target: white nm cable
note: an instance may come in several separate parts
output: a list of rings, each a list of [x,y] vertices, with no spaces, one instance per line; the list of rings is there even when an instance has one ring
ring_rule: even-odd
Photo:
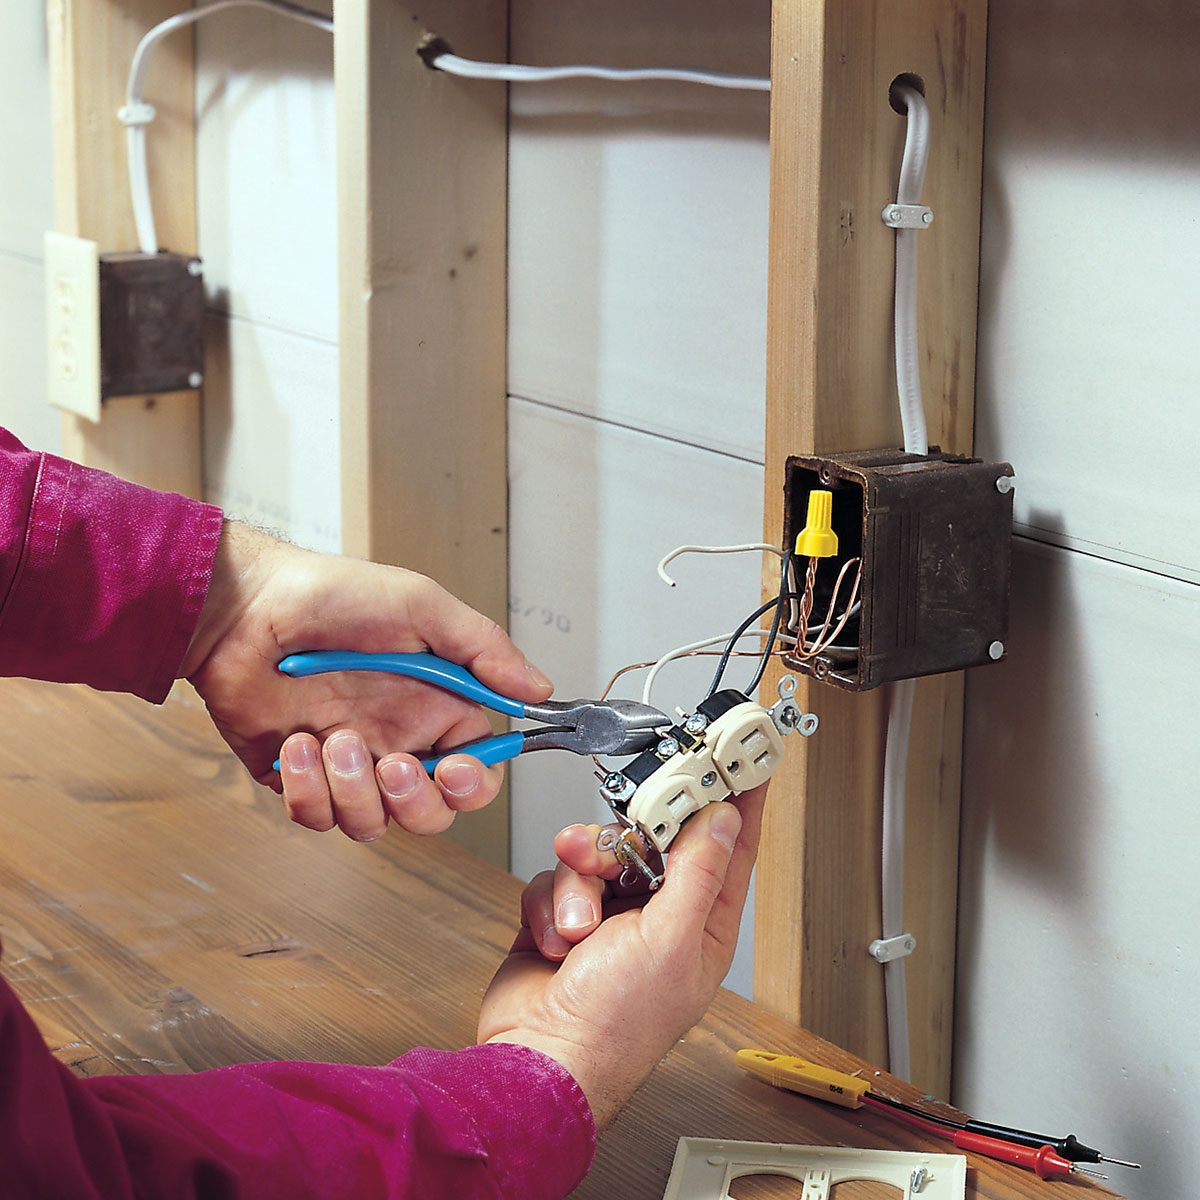
[[[433,68],[461,77],[522,83],[527,82],[545,82],[569,79],[590,78],[619,82],[654,80],[685,82],[735,90],[770,91],[770,78],[699,70],[672,68],[645,68],[625,69],[588,65],[550,67],[484,62],[464,58],[452,53],[444,52],[430,57],[428,61]]]
[[[889,703],[883,775],[882,936],[884,940],[903,934],[904,840],[907,765],[915,681],[907,678],[892,685]],[[927,454],[928,446],[920,377],[917,294],[917,229],[897,229],[896,238],[895,314],[894,318],[897,388],[906,453]],[[925,98],[913,87],[901,86],[894,90],[907,109],[907,129],[897,194],[897,204],[920,204],[929,147],[929,114]],[[911,1073],[905,959],[901,957],[883,964],[890,1072],[907,1081]]]
[[[235,7],[254,7],[264,9],[332,33],[335,26],[331,18],[284,0],[214,0],[206,5],[186,11],[162,21],[143,36],[134,53],[127,85],[126,102],[117,115],[127,128],[127,160],[130,188],[139,248],[146,254],[157,254],[158,245],[149,184],[146,148],[146,127],[155,117],[155,109],[144,101],[145,81],[154,49],[168,35],[214,13]]]

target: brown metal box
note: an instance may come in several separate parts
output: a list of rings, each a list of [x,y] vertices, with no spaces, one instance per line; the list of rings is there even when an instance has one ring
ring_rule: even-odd
[[[861,611],[838,639],[839,645],[859,648],[822,655],[811,661],[784,658],[789,666],[852,691],[866,690],[889,681],[982,665],[1003,657],[1008,625],[1012,519],[1012,466],[938,452],[935,448],[925,457],[892,450],[845,453],[830,457],[789,457],[785,477],[785,544],[791,545],[806,522],[808,494],[817,487],[833,491],[833,527],[839,538],[838,562],[860,555],[862,562]],[[813,614],[826,612],[836,570],[819,571]]]
[[[198,258],[162,251],[153,255],[131,252],[101,254],[99,267],[101,374],[101,398],[195,389],[202,382],[204,366],[204,291]]]

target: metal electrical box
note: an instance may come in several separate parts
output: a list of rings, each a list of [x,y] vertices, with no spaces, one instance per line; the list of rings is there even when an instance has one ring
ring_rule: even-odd
[[[1013,497],[1011,465],[937,452],[922,456],[893,449],[848,453],[827,457],[790,456],[786,464],[784,532],[788,546],[804,526],[809,493],[815,489],[832,491],[832,523],[839,540],[839,559],[861,557],[860,610],[831,650],[810,659],[784,658],[788,666],[849,690],[862,691],[895,680],[982,665],[1003,658],[1008,628]],[[813,612],[822,611],[829,603],[833,579],[819,575]]]
[[[100,386],[102,398],[194,389],[202,385],[204,366],[204,291],[200,260],[192,256],[163,251],[153,255],[134,252],[108,253],[99,255]]]

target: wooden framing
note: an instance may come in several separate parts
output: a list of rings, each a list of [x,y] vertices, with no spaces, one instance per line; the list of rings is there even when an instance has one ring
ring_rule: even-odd
[[[124,129],[115,116],[124,99],[129,66],[139,39],[151,26],[184,7],[176,0],[48,0],[47,16],[54,142],[55,223],[57,230],[99,242],[102,251],[134,249],[137,245],[127,180]],[[105,402],[100,423],[64,415],[63,453],[77,461],[116,473],[138,482],[199,497],[202,490],[202,437],[199,394],[188,392],[163,396],[125,397]],[[193,39],[190,31],[179,31],[164,41],[157,51],[147,94],[158,112],[148,137],[151,185],[160,240],[164,247],[187,254],[196,250]]]
[[[508,0],[337,0],[335,50],[338,132],[343,538],[345,551],[423,571],[502,624],[507,605],[506,381],[505,377],[506,95],[503,85],[460,81],[429,71],[415,54],[422,37],[435,32],[468,56],[504,59],[508,41]],[[898,444],[889,316],[894,242],[878,211],[894,194],[904,123],[887,105],[888,85],[901,72],[922,77],[933,115],[933,154],[925,196],[937,217],[920,250],[923,363],[931,441],[953,451],[971,449],[986,5],[941,0],[888,5],[881,0],[774,0],[766,527],[767,541],[780,538],[782,468],[786,454]],[[864,953],[879,924],[879,820],[885,693],[852,696],[825,687],[811,697],[823,720],[820,736],[793,751],[774,791],[758,885],[756,997],[779,1012],[875,1061],[885,1060],[881,971]],[[134,245],[121,128],[115,120],[132,51],[144,29],[181,6],[177,0],[48,0],[54,111],[57,227],[118,249]],[[921,945],[909,968],[914,1078],[932,1091],[948,1091],[952,1013],[962,681],[949,675],[919,685],[909,776],[908,925]],[[202,485],[199,397],[188,394],[109,401],[99,425],[66,418],[66,453],[144,482],[198,494]],[[158,116],[149,139],[156,214],[164,245],[195,249],[192,36],[179,32],[163,45],[150,84]],[[497,863],[507,859],[507,806],[496,804],[470,821],[459,839]]]
[[[502,60],[507,56],[508,0],[432,0],[419,6],[404,0],[337,0],[335,50],[338,127],[341,406],[344,551],[421,571],[503,625],[507,611],[506,343],[507,93],[504,85],[457,80],[427,68],[416,53],[425,35],[438,34],[466,56]],[[495,863],[508,864],[508,803],[498,801],[461,824],[457,839]]]
[[[894,235],[880,221],[880,209],[895,193],[905,121],[888,106],[889,85],[902,72],[922,78],[932,117],[932,152],[924,199],[937,219],[920,246],[922,365],[931,444],[969,452],[972,440],[986,4],[949,0],[891,4],[875,0],[775,0],[773,16],[770,255],[765,540],[781,541],[783,468],[786,455],[900,445],[891,338]],[[823,720],[818,736],[791,752],[773,787],[757,880],[755,996],[767,1006],[873,1061],[887,1062],[881,968],[866,954],[880,924],[880,814],[886,691],[855,695],[812,684],[807,699]],[[909,769],[905,915],[920,947],[908,965],[913,1079],[927,1090],[948,1095],[951,1048],[963,677],[949,674],[918,684]]]

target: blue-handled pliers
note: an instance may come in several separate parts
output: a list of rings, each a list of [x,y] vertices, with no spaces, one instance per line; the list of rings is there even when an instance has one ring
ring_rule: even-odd
[[[420,762],[431,776],[438,763],[450,753],[467,753],[487,765],[507,761],[522,753],[542,749],[560,749],[583,755],[633,755],[652,747],[660,737],[658,731],[671,727],[672,719],[654,707],[627,699],[552,701],[532,705],[492,690],[462,666],[429,653],[362,653],[350,651],[315,651],[289,655],[279,663],[279,671],[297,678],[337,671],[378,671],[419,679],[507,716],[544,722],[543,727],[529,731],[514,731],[476,741]]]

